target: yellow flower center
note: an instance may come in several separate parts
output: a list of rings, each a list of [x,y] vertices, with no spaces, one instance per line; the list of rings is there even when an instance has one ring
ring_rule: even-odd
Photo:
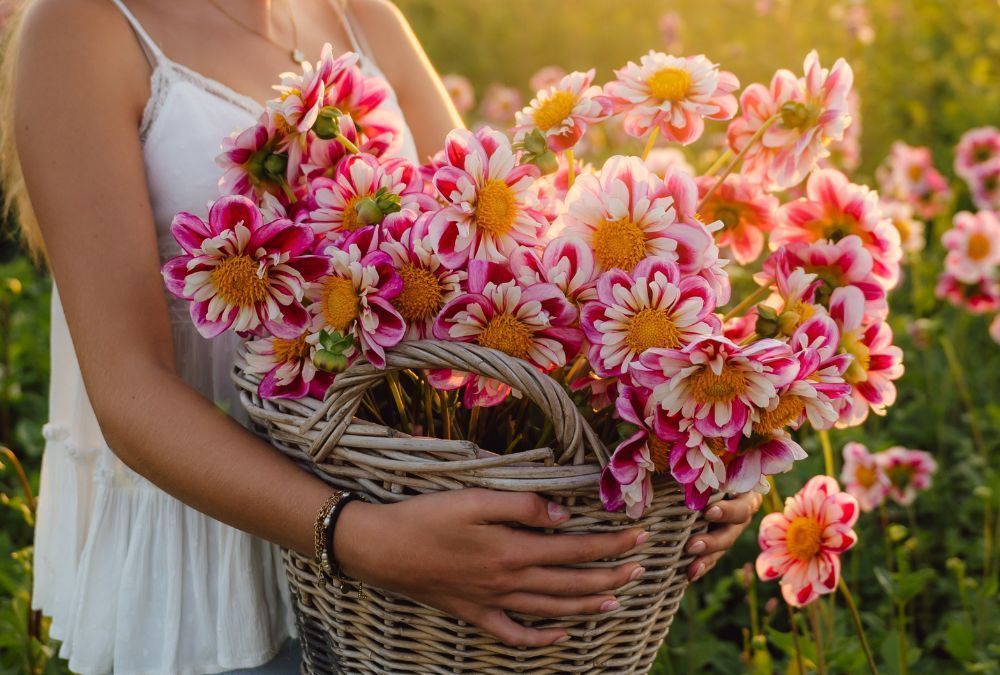
[[[494,236],[502,236],[508,233],[515,221],[517,214],[516,195],[503,179],[489,179],[480,190],[475,209],[475,219],[477,226],[484,229]]]
[[[650,435],[647,440],[647,446],[651,460],[657,473],[664,473],[670,469],[669,460],[671,447],[670,443],[666,442],[654,435]]]
[[[677,348],[681,346],[680,334],[675,324],[666,311],[661,309],[643,308],[629,320],[625,340],[626,345],[633,353],[640,353],[652,348]]]
[[[779,397],[778,405],[772,410],[760,410],[760,420],[753,425],[754,432],[761,434],[766,434],[783,428],[798,419],[804,407],[804,401],[799,395],[789,394]]]
[[[905,218],[895,218],[891,221],[899,233],[901,240],[904,244],[910,239],[913,233],[913,228],[911,222]]]
[[[745,392],[747,388],[746,376],[743,372],[725,367],[718,376],[708,367],[704,367],[691,377],[690,385],[692,394],[698,403],[729,403]]]
[[[729,453],[728,447],[725,439],[717,437],[711,437],[706,439],[706,444],[716,457],[723,457]]]
[[[442,303],[442,289],[435,274],[424,268],[408,263],[401,266],[398,272],[403,281],[403,290],[391,303],[408,322],[424,321],[435,316]]]
[[[922,176],[923,172],[923,168],[919,165],[914,164],[909,167],[908,171],[908,175],[911,181],[917,182]]]
[[[635,223],[626,217],[616,221],[603,221],[596,227],[592,236],[592,246],[597,262],[605,269],[617,268],[630,272],[646,255],[646,240],[643,230]]]
[[[533,342],[531,329],[523,322],[509,314],[499,314],[491,320],[477,338],[477,342],[482,346],[495,349],[501,351],[517,358],[527,359]]]
[[[811,560],[818,554],[821,548],[822,536],[822,529],[819,522],[806,516],[801,516],[791,521],[786,534],[786,543],[789,554],[796,559],[803,562]]]
[[[842,334],[841,344],[845,352],[854,356],[853,360],[844,375],[844,380],[853,385],[868,380],[867,372],[870,366],[871,359],[870,350],[860,339],[858,331],[848,331]]]
[[[686,97],[692,84],[691,74],[686,69],[669,67],[660,70],[651,76],[647,82],[653,97],[676,102]]]
[[[292,339],[273,338],[272,343],[275,359],[280,363],[303,360],[310,351],[310,345],[306,341],[306,335],[304,334],[296,338]]]
[[[322,296],[322,308],[326,325],[336,331],[344,333],[358,316],[360,311],[360,300],[351,279],[330,276],[323,283]]]
[[[877,477],[876,471],[872,467],[863,465],[856,468],[855,478],[856,482],[863,487],[867,488],[872,486],[876,483]]]
[[[269,289],[269,280],[258,275],[258,263],[246,255],[239,255],[222,260],[211,273],[211,281],[216,289],[217,293],[227,305],[241,307],[249,306],[262,302],[267,298]]]
[[[363,199],[367,195],[354,195],[348,199],[344,206],[342,219],[343,221],[342,230],[354,231],[366,226],[367,224],[360,219],[356,207],[357,203]]]
[[[534,123],[543,132],[560,125],[570,116],[577,102],[576,95],[566,91],[558,91],[541,103],[534,114]]]
[[[974,261],[979,261],[983,260],[989,255],[991,248],[991,242],[987,236],[980,232],[976,232],[970,235],[967,244],[967,254],[970,259]]]

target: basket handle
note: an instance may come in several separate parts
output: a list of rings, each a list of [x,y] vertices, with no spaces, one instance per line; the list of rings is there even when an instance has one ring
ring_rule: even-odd
[[[315,462],[321,462],[330,454],[351,423],[366,391],[389,373],[405,369],[450,369],[478,374],[499,381],[516,389],[535,403],[552,422],[555,435],[563,450],[558,459],[559,464],[584,464],[587,449],[591,450],[602,467],[608,462],[609,454],[606,447],[580,413],[562,385],[527,362],[496,350],[471,343],[420,340],[401,343],[386,352],[386,368],[379,369],[360,359],[337,376],[325,396],[323,406],[303,425],[304,429],[313,428],[325,418],[326,422],[308,452]]]

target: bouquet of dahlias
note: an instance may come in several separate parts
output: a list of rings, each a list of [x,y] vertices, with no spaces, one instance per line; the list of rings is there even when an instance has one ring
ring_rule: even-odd
[[[232,330],[248,339],[247,369],[261,376],[261,398],[320,398],[340,372],[359,359],[383,367],[387,350],[407,339],[473,342],[523,360],[565,385],[594,429],[613,450],[600,482],[604,507],[638,518],[651,501],[657,474],[683,485],[688,508],[701,509],[715,492],[768,491],[768,476],[787,471],[806,454],[791,432],[807,424],[818,430],[859,424],[893,403],[902,360],[888,324],[886,294],[898,281],[901,252],[899,232],[881,212],[877,194],[834,170],[815,168],[850,126],[851,68],[841,60],[823,69],[815,52],[806,57],[802,76],[781,69],[768,85],[751,84],[738,95],[739,80],[704,56],[679,57],[652,52],[616,71],[614,81],[597,87],[593,71],[568,73],[543,90],[518,114],[510,136],[491,127],[450,132],[443,150],[421,167],[399,157],[405,125],[383,105],[389,93],[383,81],[362,75],[352,53],[335,59],[328,48],[317,65],[283,77],[276,97],[256,125],[223,141],[221,196],[205,220],[178,213],[172,231],[185,252],[162,268],[170,292],[190,301],[191,317],[206,338]],[[502,452],[551,439],[551,426],[536,418],[518,390],[479,375],[441,370],[387,377],[387,396],[367,398],[363,413],[414,433],[468,438]],[[685,146],[702,136],[707,120],[728,121],[725,149],[700,177],[674,167],[658,173],[646,161],[658,140]],[[619,125],[645,152],[610,156],[598,167],[580,160],[595,125]],[[730,282],[730,259],[753,266],[751,290]]]

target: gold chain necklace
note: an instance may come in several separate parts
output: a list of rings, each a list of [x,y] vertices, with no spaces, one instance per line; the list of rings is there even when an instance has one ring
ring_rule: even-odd
[[[298,42],[298,32],[295,17],[294,9],[290,0],[285,0],[288,9],[290,22],[292,28],[293,38],[293,46],[289,47],[278,42],[265,33],[245,23],[225,9],[217,0],[209,0],[209,3],[213,5],[218,11],[240,27],[258,36],[268,42],[286,51],[294,63],[301,65],[306,59],[305,54],[300,50]]]

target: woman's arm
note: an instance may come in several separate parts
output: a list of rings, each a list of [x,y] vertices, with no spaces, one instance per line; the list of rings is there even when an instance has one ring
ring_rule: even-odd
[[[444,147],[445,135],[454,128],[465,127],[463,122],[426,53],[402,13],[389,0],[348,0],[348,4],[374,54],[376,60],[395,90],[405,117],[410,123],[420,160],[424,161]]]
[[[104,0],[36,0],[27,18],[16,87],[16,129],[18,149],[34,209],[39,221],[89,395],[107,442],[126,464],[178,499],[216,519],[311,556],[314,517],[331,489],[239,426],[177,377],[160,265],[137,128],[148,93],[149,69],[129,27],[111,3]],[[511,644],[544,645],[563,637],[563,631],[528,629],[508,619],[506,609],[550,617],[601,611],[614,599],[611,593],[640,569],[635,563],[585,571],[566,568],[569,563],[619,556],[641,542],[638,530],[596,535],[541,535],[514,529],[502,523],[518,522],[535,527],[554,527],[568,515],[536,495],[463,490],[417,497],[387,506],[353,502],[344,509],[334,537],[339,560],[353,576],[416,598],[485,628]]]

